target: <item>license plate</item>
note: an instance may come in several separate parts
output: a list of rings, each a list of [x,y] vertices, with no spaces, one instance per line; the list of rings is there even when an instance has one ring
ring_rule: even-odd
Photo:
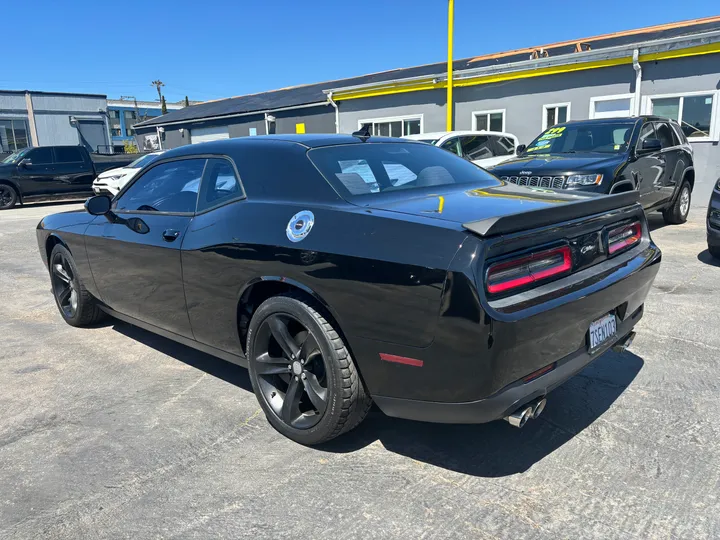
[[[616,333],[616,319],[615,315],[611,313],[591,323],[589,330],[590,351],[594,351],[606,342],[614,337]]]

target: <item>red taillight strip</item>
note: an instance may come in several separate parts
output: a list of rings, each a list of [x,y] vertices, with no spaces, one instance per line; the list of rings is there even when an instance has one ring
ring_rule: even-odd
[[[608,232],[608,253],[611,255],[617,252],[635,244],[642,238],[642,228],[639,222],[635,222],[631,224],[619,227]],[[620,239],[614,242],[611,242],[611,237],[621,235],[626,231],[630,231],[631,235]]]
[[[508,290],[526,285],[554,276],[567,272],[572,269],[572,261],[570,248],[566,245],[558,248],[536,253],[511,261],[493,264],[489,268],[487,274],[488,281],[493,273],[511,268],[523,266],[523,264],[540,261],[555,255],[561,254],[563,258],[562,263],[535,273],[529,270],[527,275],[506,281],[487,285],[488,292],[492,294],[503,292]]]
[[[524,377],[523,377],[522,381],[526,383],[536,379],[546,373],[553,370],[556,366],[556,363],[551,363],[553,364],[548,365]]]
[[[383,353],[378,354],[382,360],[389,362],[396,363],[418,367],[423,367],[424,362],[421,360],[405,357]]]

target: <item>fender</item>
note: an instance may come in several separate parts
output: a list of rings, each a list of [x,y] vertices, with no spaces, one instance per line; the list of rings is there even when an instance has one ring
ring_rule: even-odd
[[[668,205],[669,207],[673,205],[679,195],[681,187],[685,179],[689,172],[692,172],[694,175],[694,166],[689,166],[684,169],[681,177],[682,181],[677,184],[670,202]],[[694,187],[692,184],[691,189],[691,194]]]

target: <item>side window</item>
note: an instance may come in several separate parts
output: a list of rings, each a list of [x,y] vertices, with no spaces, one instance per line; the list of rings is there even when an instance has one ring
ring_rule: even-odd
[[[516,145],[514,140],[508,137],[498,137],[490,136],[493,143],[493,148],[495,156],[508,156],[514,154]]]
[[[203,176],[202,189],[199,199],[197,211],[200,211],[211,207],[228,200],[233,199],[241,195],[242,191],[234,169],[231,163],[225,159],[208,159]]]
[[[647,123],[642,126],[637,144],[637,148],[641,148],[645,140],[658,138],[657,137],[652,123]]]
[[[55,147],[55,158],[58,163],[81,163],[84,161],[83,156],[79,148],[73,147]]]
[[[139,177],[122,195],[114,204],[116,211],[131,211],[184,212],[195,212],[196,206],[198,189],[205,165],[207,159],[187,159],[164,163],[150,169]]]
[[[453,153],[459,156],[463,155],[462,154],[458,143],[459,141],[458,137],[453,137],[443,143],[440,147]]]
[[[40,147],[32,150],[27,153],[24,157],[25,159],[29,159],[33,165],[48,165],[53,163],[53,156],[51,147]]]
[[[656,123],[656,130],[658,138],[661,142],[663,149],[670,147],[677,145],[676,144],[673,138],[673,134],[671,129],[667,123]]]
[[[490,137],[482,135],[483,136],[466,136],[461,138],[462,149],[465,156],[471,160],[479,160],[494,157]]]
[[[676,137],[678,141],[678,144],[687,144],[688,142],[685,136],[685,135],[679,125],[672,123],[671,122],[671,126]]]

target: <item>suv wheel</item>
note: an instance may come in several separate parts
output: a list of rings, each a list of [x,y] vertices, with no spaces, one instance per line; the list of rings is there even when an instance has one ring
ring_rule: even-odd
[[[14,188],[6,184],[0,184],[0,210],[4,210],[12,208],[16,204],[17,200],[17,194]]]
[[[282,434],[299,443],[309,445],[322,443],[350,430],[360,423],[367,413],[372,402],[363,385],[356,367],[342,339],[330,323],[303,298],[289,294],[270,298],[261,304],[253,316],[248,329],[247,348],[250,378],[258,400],[272,426]]]
[[[667,224],[681,224],[686,222],[689,213],[691,200],[691,192],[689,183],[684,180],[677,197],[671,206],[663,210],[663,218]]]

